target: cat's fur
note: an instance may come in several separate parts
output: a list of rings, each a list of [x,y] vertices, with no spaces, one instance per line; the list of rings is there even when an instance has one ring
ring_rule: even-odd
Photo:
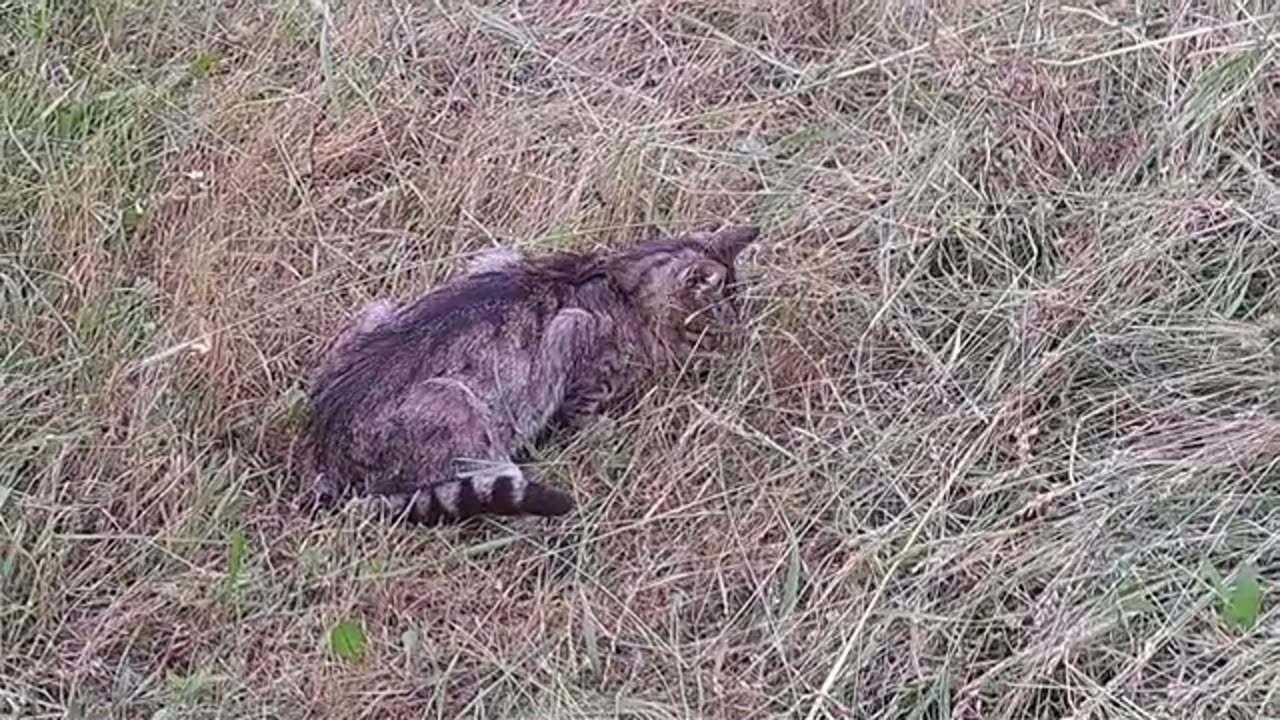
[[[759,234],[755,227],[731,227],[719,231],[651,241],[627,249],[595,253],[562,253],[530,257],[504,249],[478,257],[463,273],[407,305],[375,302],[340,336],[321,365],[310,390],[311,420],[306,443],[315,498],[326,503],[349,494],[378,498],[386,511],[422,523],[456,520],[480,514],[556,516],[573,507],[570,495],[536,481],[512,457],[553,427],[575,428],[658,372],[678,364],[736,323],[736,256]]]

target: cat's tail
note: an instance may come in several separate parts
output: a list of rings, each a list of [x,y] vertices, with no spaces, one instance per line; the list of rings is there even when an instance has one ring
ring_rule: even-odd
[[[386,496],[382,498],[385,512],[417,524],[434,525],[460,521],[478,515],[551,517],[567,514],[573,507],[572,497],[562,491],[530,479],[525,471],[511,463],[503,463],[459,473],[455,478],[418,489],[414,493]]]

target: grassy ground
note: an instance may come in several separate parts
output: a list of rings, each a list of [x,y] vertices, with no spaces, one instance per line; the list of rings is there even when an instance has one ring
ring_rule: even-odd
[[[530,2],[37,0],[0,5],[0,712],[43,717],[494,717],[1239,718],[1280,715],[1280,473],[1280,78],[1277,17],[1257,0],[1121,3],[601,0]],[[544,449],[541,471],[580,500],[570,519],[422,532],[295,514],[287,460],[306,376],[321,342],[370,297],[422,291],[465,254],[501,242],[539,248],[610,243],[723,218],[760,223],[767,239],[745,262],[756,300],[747,348],[706,385],[675,381],[566,445]],[[344,620],[361,629],[364,652],[335,655],[329,630]]]

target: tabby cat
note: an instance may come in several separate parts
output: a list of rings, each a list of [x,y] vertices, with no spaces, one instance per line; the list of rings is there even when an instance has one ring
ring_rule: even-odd
[[[306,440],[313,499],[325,505],[348,495],[375,498],[383,511],[418,523],[434,524],[483,514],[553,516],[569,513],[574,504],[567,493],[536,481],[514,457],[555,428],[572,430],[659,373],[689,359],[696,348],[711,346],[737,323],[735,263],[740,252],[759,235],[755,226],[733,226],[714,232],[651,240],[623,250],[526,256],[506,249],[479,256],[459,275],[408,305],[377,301],[341,334],[322,362],[310,389],[311,418]]]

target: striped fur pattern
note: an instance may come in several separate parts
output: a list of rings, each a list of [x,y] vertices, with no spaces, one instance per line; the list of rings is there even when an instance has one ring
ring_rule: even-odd
[[[711,345],[737,322],[735,265],[739,253],[759,234],[755,227],[729,227],[716,232],[655,240],[615,251],[527,256],[504,248],[479,256],[455,278],[403,306],[384,300],[373,303],[338,336],[314,377],[310,391],[311,417],[305,444],[313,500],[327,506],[350,496],[369,498],[388,515],[430,525],[482,515],[559,516],[575,505],[569,494],[539,481],[513,458],[551,431],[576,429],[658,373],[688,359],[696,348]]]

